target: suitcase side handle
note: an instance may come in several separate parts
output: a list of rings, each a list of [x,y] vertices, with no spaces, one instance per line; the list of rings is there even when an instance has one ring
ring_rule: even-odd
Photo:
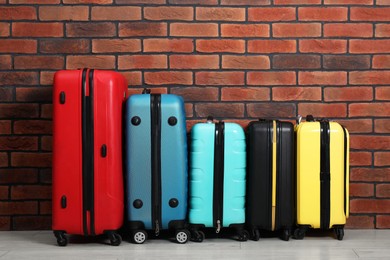
[[[107,155],[107,147],[104,143],[101,147],[101,155],[104,159]]]

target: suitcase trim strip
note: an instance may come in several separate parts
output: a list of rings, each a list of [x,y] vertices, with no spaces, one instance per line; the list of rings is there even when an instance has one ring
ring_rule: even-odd
[[[277,124],[275,120],[273,120],[272,123],[273,132],[272,137],[272,199],[271,208],[272,206],[271,215],[271,221],[272,219],[271,226],[271,230],[273,231],[275,230],[276,214],[276,187],[277,167],[277,139]]]
[[[331,179],[330,172],[330,127],[328,122],[324,121],[325,122],[320,122],[320,143],[321,141],[320,150],[320,184],[320,206],[321,204],[320,211],[320,225],[322,229],[328,229],[330,224],[330,177]]]
[[[224,184],[223,186],[224,180],[224,122],[220,122],[215,125],[214,151],[214,172],[213,205],[213,220],[215,227],[217,227],[216,233],[219,233],[221,226],[223,222],[223,212]]]

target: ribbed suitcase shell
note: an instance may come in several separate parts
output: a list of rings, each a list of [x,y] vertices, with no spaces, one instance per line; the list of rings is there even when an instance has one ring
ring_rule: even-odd
[[[52,202],[53,222],[52,226],[53,230],[59,230],[71,234],[97,235],[112,230],[116,230],[123,225],[124,202],[122,162],[122,110],[127,90],[126,81],[121,74],[113,72],[94,70],[93,75],[93,137],[94,147],[93,151],[94,163],[94,170],[92,187],[94,191],[94,227],[90,227],[92,217],[89,211],[87,232],[86,234],[83,222],[83,187],[82,164],[82,70],[57,71],[54,78],[53,99],[53,189]],[[101,156],[101,147],[104,143],[108,152],[105,158]],[[66,208],[61,205],[62,196],[66,196]],[[64,101],[61,105],[61,95],[64,95]]]
[[[320,170],[321,161],[320,150],[321,146],[320,137],[320,122],[303,122],[296,127],[297,138],[297,225],[307,225],[313,228],[321,228],[321,217]],[[345,135],[342,126],[336,122],[329,122],[330,130],[330,215],[329,228],[345,224],[349,214],[349,134],[345,128]],[[345,139],[348,142],[344,148]]]
[[[215,227],[213,220],[213,202],[214,156],[215,124],[211,123],[199,123],[194,125],[191,131],[190,166],[190,177],[189,224],[203,225],[206,227]],[[243,224],[245,221],[245,205],[246,183],[246,147],[244,131],[240,125],[233,123],[225,123],[224,132],[224,155],[223,206],[223,218],[222,227],[228,227],[233,224]]]
[[[127,222],[142,223],[144,229],[153,229],[152,212],[152,177],[151,173],[152,169],[151,152],[151,94],[138,94],[130,96],[126,103],[125,121],[126,157],[125,164],[126,186],[127,208]],[[161,190],[161,217],[162,223],[160,223],[162,229],[167,229],[177,221],[182,223],[186,220],[188,192],[188,173],[186,123],[184,105],[183,99],[179,96],[168,94],[161,94],[161,101]],[[173,197],[179,201],[177,207],[170,207],[169,202]],[[133,202],[140,199],[144,205],[140,208],[134,207]],[[177,121],[176,125],[172,126],[168,123],[169,117],[175,117]],[[133,117],[139,117],[141,122],[138,126],[131,123]],[[137,227],[136,223],[133,227]]]
[[[259,234],[258,229],[273,231],[283,229],[282,238],[288,241],[290,231],[294,224],[295,182],[294,174],[294,128],[292,123],[269,120],[262,120],[249,123],[247,132],[248,160],[247,185],[247,223],[257,241]],[[274,206],[274,215],[271,211]]]

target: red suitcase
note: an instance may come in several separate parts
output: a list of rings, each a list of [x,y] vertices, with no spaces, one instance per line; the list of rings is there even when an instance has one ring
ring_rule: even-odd
[[[52,206],[53,220],[52,227],[59,246],[64,246],[69,242],[65,233],[89,236],[107,234],[112,245],[118,245],[122,242],[120,235],[115,231],[123,225],[124,205],[124,198],[122,164],[122,115],[123,103],[126,97],[127,87],[124,77],[120,74],[115,72],[85,69],[81,70],[65,70],[57,72],[54,77],[53,104],[53,185]]]

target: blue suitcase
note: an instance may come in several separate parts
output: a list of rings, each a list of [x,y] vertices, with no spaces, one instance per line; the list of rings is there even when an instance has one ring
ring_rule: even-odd
[[[189,223],[191,227],[191,240],[198,242],[202,242],[205,236],[201,228],[214,228],[218,234],[222,227],[227,227],[236,228],[238,235],[238,240],[245,241],[249,238],[249,233],[244,230],[245,216],[246,172],[246,144],[244,131],[240,125],[233,123],[225,123],[221,121],[214,124],[209,116],[207,123],[199,123],[194,125],[191,132],[190,158],[189,205]]]
[[[126,152],[125,167],[127,206],[127,223],[131,233],[133,242],[141,244],[147,239],[147,230],[153,230],[157,237],[162,229],[174,229],[176,233],[176,240],[180,243],[186,243],[190,234],[186,228],[186,223],[188,184],[187,141],[184,103],[181,97],[170,94],[150,94],[150,90],[144,90],[143,94],[132,95],[126,102],[125,123],[125,142]]]

